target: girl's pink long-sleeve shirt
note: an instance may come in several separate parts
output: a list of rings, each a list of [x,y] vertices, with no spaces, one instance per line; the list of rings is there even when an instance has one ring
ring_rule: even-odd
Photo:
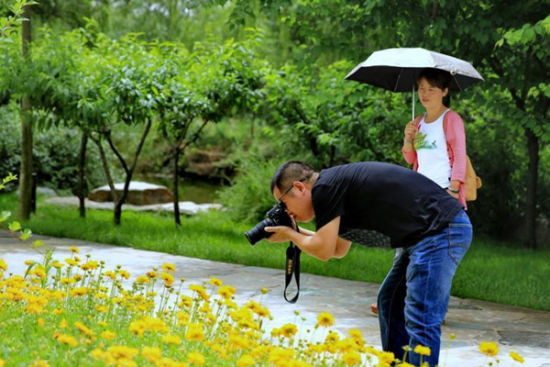
[[[466,142],[464,124],[462,118],[454,110],[450,110],[445,113],[443,123],[443,127],[447,144],[447,148],[451,169],[451,181],[456,180],[460,182],[459,191],[459,200],[467,209],[464,185],[466,174]],[[413,170],[418,171],[418,159],[416,149],[409,152],[401,151],[407,163],[413,165]],[[417,129],[423,116],[421,115],[414,119]]]

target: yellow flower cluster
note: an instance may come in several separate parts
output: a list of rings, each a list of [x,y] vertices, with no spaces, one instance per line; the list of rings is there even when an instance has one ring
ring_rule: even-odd
[[[334,316],[328,312],[319,313],[315,327],[317,342],[311,342],[295,323],[286,323],[271,330],[265,330],[265,321],[272,318],[269,309],[261,304],[261,296],[269,291],[262,287],[259,297],[239,306],[234,300],[236,289],[215,277],[200,284],[190,284],[186,295],[182,285],[184,279],[175,280],[176,264],[166,263],[132,279],[132,274],[118,266],[111,270],[105,270],[105,262],[92,260],[86,254],[86,261],[82,261],[77,255],[81,251],[73,246],[71,256],[63,261],[54,260],[50,254],[46,254],[42,262],[28,261],[25,276],[3,276],[9,265],[0,258],[0,327],[2,339],[10,342],[0,344],[0,365],[19,365],[41,367],[60,365],[134,367],[132,366],[183,367],[228,365],[240,367],[263,366],[269,367],[386,366],[393,365],[407,367],[411,364],[396,360],[394,355],[366,345],[361,330],[351,329],[347,337],[329,329],[335,322]],[[498,355],[498,345],[492,342],[485,342],[480,345],[480,352],[490,356]],[[428,357],[432,351],[426,346],[416,346],[413,352]],[[510,356],[514,361],[523,362],[523,357],[511,351]],[[33,351],[20,354],[20,350]]]

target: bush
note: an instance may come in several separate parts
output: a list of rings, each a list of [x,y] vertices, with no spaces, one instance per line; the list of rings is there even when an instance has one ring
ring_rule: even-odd
[[[270,189],[270,182],[275,170],[286,160],[267,160],[257,156],[253,156],[241,161],[238,172],[230,187],[223,189],[220,193],[220,200],[222,204],[227,210],[232,219],[238,221],[255,222],[264,218],[266,211],[273,206],[275,202]]]
[[[37,185],[46,186],[56,190],[69,190],[76,194],[78,186],[78,169],[81,133],[77,129],[61,128],[39,129],[35,127],[33,141],[33,168],[37,175]],[[15,174],[19,172],[21,148],[20,143],[20,121],[17,106],[14,104],[0,108],[0,134],[2,138],[0,142],[0,177],[7,176],[10,172]],[[88,144],[86,164],[86,183],[88,189],[102,184],[105,180],[98,153],[96,148],[89,140]],[[17,185],[13,184],[7,187],[8,191],[14,190]]]

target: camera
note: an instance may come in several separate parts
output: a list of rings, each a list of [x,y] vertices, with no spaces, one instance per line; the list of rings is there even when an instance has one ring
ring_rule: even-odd
[[[291,217],[287,214],[286,209],[283,203],[279,203],[272,207],[266,214],[266,219],[262,220],[251,229],[245,233],[246,238],[247,238],[251,245],[255,245],[259,241],[272,235],[272,233],[264,231],[264,228],[268,226],[292,226],[292,221]]]

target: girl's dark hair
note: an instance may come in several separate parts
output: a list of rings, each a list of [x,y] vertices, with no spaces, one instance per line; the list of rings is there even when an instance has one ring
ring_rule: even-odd
[[[417,86],[416,84],[417,90],[419,81],[424,78],[428,81],[430,85],[434,86],[442,90],[449,88],[447,95],[443,99],[443,103],[446,107],[450,107],[451,98],[450,93],[450,86],[452,78],[451,74],[448,72],[443,70],[432,68],[424,68],[418,75],[416,80]]]

